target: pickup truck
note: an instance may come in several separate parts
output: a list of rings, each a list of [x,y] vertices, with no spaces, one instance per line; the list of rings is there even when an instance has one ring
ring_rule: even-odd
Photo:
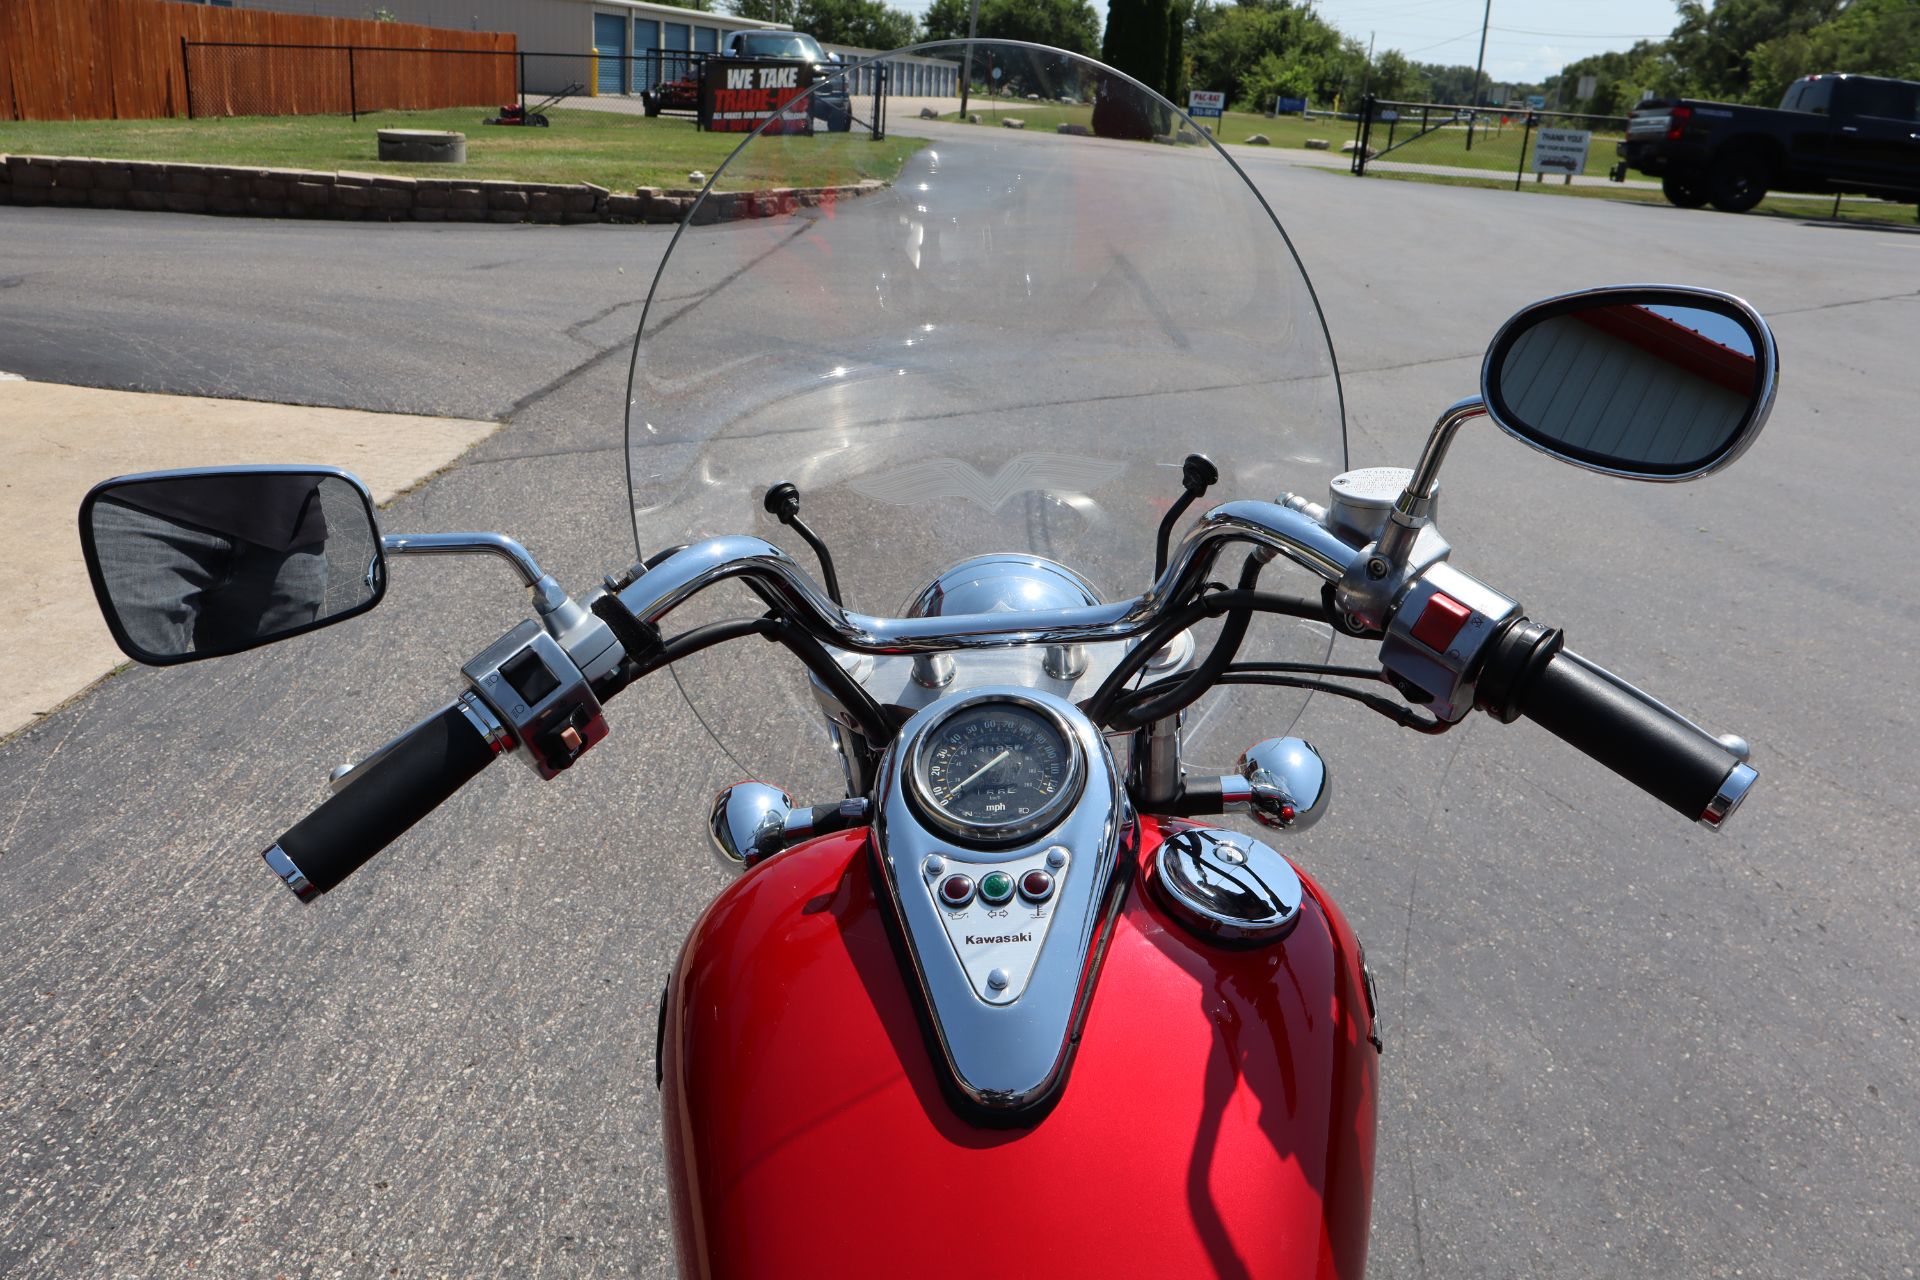
[[[839,75],[838,56],[825,53],[813,36],[789,30],[749,30],[730,33],[718,56],[784,60],[806,63],[818,78]],[[656,118],[663,110],[698,111],[700,66],[694,65],[685,76],[653,86],[642,93],[645,115]],[[852,110],[845,79],[840,77],[813,93],[811,114],[833,132],[846,132],[852,127]]]
[[[1859,75],[1810,75],[1790,85],[1778,109],[1684,99],[1648,103],[1631,113],[1621,150],[1626,166],[1661,178],[1665,197],[1676,206],[1693,209],[1709,202],[1722,211],[1743,212],[1758,204],[1769,190],[1821,193],[1856,193],[1904,201],[1920,201],[1920,83]]]

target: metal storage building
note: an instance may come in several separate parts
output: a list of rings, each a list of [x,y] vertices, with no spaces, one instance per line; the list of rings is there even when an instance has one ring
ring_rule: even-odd
[[[674,75],[674,54],[717,52],[727,34],[737,30],[783,28],[782,24],[637,0],[381,0],[379,7],[399,21],[434,27],[511,32],[527,57],[525,88],[530,92],[552,92],[569,83],[583,83],[590,93],[611,95],[642,92],[662,67]],[[957,96],[957,64],[934,59],[901,59],[893,71],[895,95]],[[334,17],[366,18],[368,0],[232,0],[233,6]],[[848,62],[879,52],[826,44]],[[872,92],[871,73],[852,77],[849,87],[855,94]],[[660,50],[666,60],[642,64],[623,56]]]

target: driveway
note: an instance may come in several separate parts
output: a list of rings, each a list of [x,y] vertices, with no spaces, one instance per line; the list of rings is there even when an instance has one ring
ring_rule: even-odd
[[[1502,318],[1534,297],[1611,280],[1677,279],[1742,292],[1776,323],[1786,373],[1771,428],[1738,468],[1697,486],[1643,486],[1572,472],[1476,423],[1454,446],[1441,512],[1460,566],[1513,592],[1585,652],[1714,726],[1750,736],[1763,783],[1727,833],[1699,832],[1538,730],[1477,721],[1436,742],[1319,699],[1301,722],[1337,779],[1332,816],[1287,847],[1343,902],[1380,974],[1386,1033],[1372,1275],[1900,1275],[1920,1253],[1920,1067],[1910,644],[1920,573],[1889,526],[1920,481],[1906,429],[1920,386],[1908,341],[1919,300],[1920,235],[1350,178],[1236,151],[1292,233],[1326,308],[1343,363],[1352,464],[1411,464],[1436,412],[1476,386],[1480,351]],[[667,681],[648,682],[615,705],[616,734],[554,785],[509,762],[316,907],[299,909],[253,855],[321,798],[327,768],[372,746],[455,692],[458,664],[526,613],[512,579],[492,561],[400,561],[381,612],[274,650],[195,667],[125,673],[0,748],[0,1274],[65,1278],[137,1274],[668,1275],[672,1268],[652,1061],[657,997],[685,929],[719,885],[699,833],[706,798],[737,776]],[[384,515],[388,529],[500,528],[522,539],[562,581],[584,588],[628,553],[620,429],[626,336],[668,233],[644,228],[361,227],[0,209],[14,277],[0,292],[0,368],[48,380],[505,420],[506,426]],[[872,538],[857,519],[832,519],[828,539]]]

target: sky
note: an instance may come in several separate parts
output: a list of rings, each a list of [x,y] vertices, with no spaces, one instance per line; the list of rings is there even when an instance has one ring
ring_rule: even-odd
[[[1664,38],[1675,24],[1673,0],[1492,0],[1485,67],[1495,82],[1537,83],[1575,59],[1612,49],[1627,49],[1639,38]],[[1365,44],[1373,32],[1377,53],[1396,48],[1416,61],[1471,66],[1475,62],[1486,0],[1316,0],[1315,9],[1336,27]],[[931,0],[890,0],[895,6],[923,14]],[[1091,0],[1104,23],[1107,0]]]

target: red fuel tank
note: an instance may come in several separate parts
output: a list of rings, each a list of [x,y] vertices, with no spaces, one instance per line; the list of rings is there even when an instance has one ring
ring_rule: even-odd
[[[1359,949],[1342,915],[1310,879],[1301,920],[1283,943],[1247,951],[1208,946],[1169,919],[1135,875],[1110,937],[1075,1058],[1056,1106],[1027,1128],[980,1128],[949,1105],[889,931],[865,831],[826,837],[778,856],[723,891],[692,932],[670,988],[661,1054],[664,1119],[681,1275],[718,1277],[1072,1275],[1358,1277],[1364,1272],[1373,1168],[1377,1067]],[[1134,856],[1139,872],[1172,825],[1146,820]]]

